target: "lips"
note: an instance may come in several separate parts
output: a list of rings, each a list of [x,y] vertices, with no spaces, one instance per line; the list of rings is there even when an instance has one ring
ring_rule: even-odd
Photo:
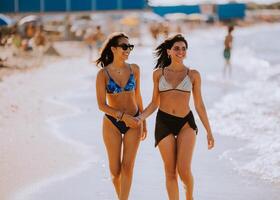
[[[184,58],[185,55],[176,55],[176,57],[180,58]]]

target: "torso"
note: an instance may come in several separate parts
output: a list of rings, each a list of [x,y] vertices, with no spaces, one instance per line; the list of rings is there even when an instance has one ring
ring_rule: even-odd
[[[106,92],[107,104],[111,107],[116,109],[127,113],[128,114],[134,115],[137,111],[138,109],[136,100],[135,96],[136,80],[135,73],[132,66],[128,66],[123,72],[122,74],[119,74],[108,67],[104,69],[104,73],[106,81],[105,85],[106,87]]]
[[[225,39],[224,46],[225,44],[225,49],[230,49],[231,47],[232,39],[232,35],[227,35]]]
[[[168,85],[165,89],[167,90],[166,91],[159,91],[160,101],[159,109],[163,111],[176,116],[183,117],[190,111],[189,103],[191,94],[192,87],[192,83],[191,70],[190,70],[186,68],[186,69],[181,72],[174,72],[166,70],[164,70],[164,74],[163,76],[162,72],[157,72],[159,73],[158,81],[159,90],[165,88],[160,84],[165,83],[169,84]],[[169,88],[168,87],[172,89],[168,90],[167,89]],[[162,69],[158,69],[160,70],[162,71]]]

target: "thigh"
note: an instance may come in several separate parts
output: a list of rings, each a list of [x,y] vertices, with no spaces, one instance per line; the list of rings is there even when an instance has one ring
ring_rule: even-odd
[[[124,134],[123,143],[123,157],[122,162],[127,163],[133,163],[135,159],[136,155],[139,145],[141,138],[141,126],[137,127],[139,128],[129,128],[129,130]]]
[[[195,131],[187,125],[188,126],[183,127],[179,134],[178,133],[177,142],[177,164],[178,170],[185,169],[190,169],[191,165],[192,158],[193,152],[195,146],[196,136]]]
[[[120,168],[121,158],[121,154],[122,138],[121,134],[118,130],[106,116],[104,116],[103,121],[103,137],[104,143],[106,148],[109,161],[110,169],[113,170],[119,170]]]
[[[162,159],[164,163],[165,171],[167,172],[176,173],[176,151],[177,153],[176,146],[176,139],[174,135],[172,134],[170,134],[160,141],[158,145]]]

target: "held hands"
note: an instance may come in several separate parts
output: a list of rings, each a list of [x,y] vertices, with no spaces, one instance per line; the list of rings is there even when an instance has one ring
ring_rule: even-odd
[[[144,120],[143,126],[143,130],[141,132],[141,140],[145,140],[145,139],[147,136],[147,130],[146,123]]]
[[[213,148],[214,146],[214,142],[215,144],[214,138],[212,134],[213,133],[207,133],[207,138],[208,148],[209,150]]]
[[[121,119],[122,120],[124,121],[127,126],[132,128],[136,128],[142,125],[143,124],[141,132],[141,140],[144,140],[146,138],[147,134],[147,130],[145,121],[143,119],[142,120],[140,116],[134,117],[130,115],[126,114],[122,114]]]
[[[141,128],[143,128],[141,132],[141,140],[145,140],[145,139],[147,136],[147,132],[146,121],[142,118],[141,117],[141,113],[139,116],[135,117],[137,120],[138,121],[138,125],[144,124],[143,125],[143,127]]]
[[[124,117],[123,115],[122,119],[128,127],[135,128],[137,128],[139,125],[137,118],[134,117],[130,115],[126,114],[124,114]]]

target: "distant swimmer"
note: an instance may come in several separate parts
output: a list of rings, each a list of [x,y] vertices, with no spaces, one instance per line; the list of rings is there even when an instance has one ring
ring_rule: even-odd
[[[228,27],[228,32],[225,38],[224,43],[224,48],[223,55],[225,60],[224,75],[225,75],[228,70],[228,73],[231,74],[231,69],[230,64],[231,66],[230,60],[231,56],[231,52],[233,39],[232,32],[234,29],[233,25]]]

